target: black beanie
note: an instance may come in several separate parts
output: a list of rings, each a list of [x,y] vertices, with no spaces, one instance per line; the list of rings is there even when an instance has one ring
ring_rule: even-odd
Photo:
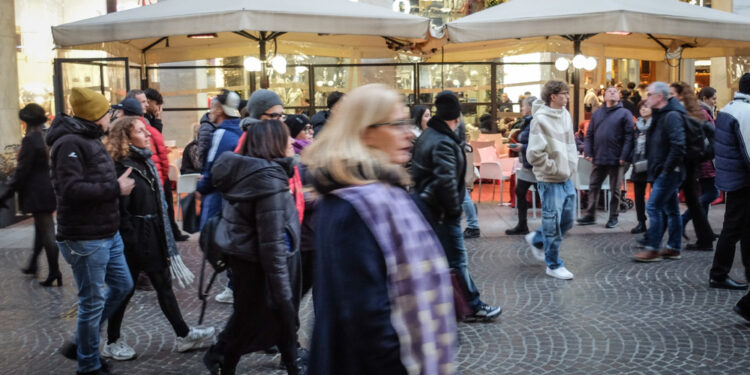
[[[285,123],[289,129],[290,137],[295,138],[300,133],[309,122],[306,116],[302,115],[288,115],[286,118]]]
[[[750,73],[746,73],[740,78],[739,85],[739,92],[745,94],[750,94]]]
[[[453,120],[459,118],[461,114],[461,107],[458,98],[453,92],[447,90],[441,92],[437,95],[435,100],[436,116],[437,117],[445,121]]]

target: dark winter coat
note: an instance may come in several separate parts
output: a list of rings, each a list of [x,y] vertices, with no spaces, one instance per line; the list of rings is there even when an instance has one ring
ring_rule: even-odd
[[[639,115],[636,104],[635,104],[630,100],[623,100],[619,102],[623,107],[629,111],[633,117],[638,117]]]
[[[531,169],[534,167],[528,162],[526,156],[526,151],[528,146],[530,129],[530,125],[532,118],[531,114],[522,118],[523,124],[517,136],[517,141],[520,145],[519,156],[521,159],[524,168]]]
[[[18,162],[11,188],[18,192],[21,210],[27,213],[53,213],[56,207],[55,193],[50,180],[50,171],[48,151],[44,143],[42,129],[29,131],[23,139],[18,157]]]
[[[272,161],[227,152],[220,156],[212,168],[213,184],[227,203],[223,206],[221,219],[216,229],[216,242],[225,253],[259,263],[266,274],[273,302],[279,304],[292,300],[293,295],[288,268],[287,259],[298,252],[300,240],[300,224],[294,200],[289,190],[289,179],[293,174],[292,159],[279,159]]]
[[[633,130],[634,124],[632,114],[619,103],[611,107],[604,106],[598,109],[593,115],[586,131],[584,146],[584,155],[588,157],[593,157],[593,165],[614,166],[620,165],[620,160],[626,161],[630,160],[633,144]]]
[[[117,233],[119,226],[119,204],[120,189],[114,163],[100,139],[103,134],[101,127],[93,122],[60,114],[54,120],[45,140],[50,147],[51,167],[51,179],[57,199],[57,240],[92,240],[112,237]]]
[[[208,153],[211,147],[211,144],[214,131],[217,129],[217,126],[212,123],[209,118],[208,112],[201,117],[197,141],[198,145],[198,156],[202,166],[205,164]]]
[[[349,202],[332,194],[326,194],[320,199],[317,214],[325,218],[325,222],[320,222],[316,224],[315,281],[314,301],[316,317],[312,341],[310,375],[379,374],[399,375],[407,373],[401,361],[399,339],[391,321],[391,305],[389,295],[387,269],[383,253],[370,229]],[[332,264],[348,270],[353,277],[341,278],[344,273],[326,272]],[[341,300],[352,302],[342,305]]]
[[[674,98],[669,98],[666,106],[660,109],[653,109],[652,123],[647,132],[646,149],[648,164],[648,181],[652,182],[662,173],[668,173],[679,167],[681,174],[684,179],[685,172],[683,167],[683,160],[686,150],[686,144],[684,126],[684,122],[682,116],[687,113],[684,107]]]
[[[414,143],[411,173],[415,191],[423,202],[428,206],[435,220],[461,217],[461,206],[465,193],[465,186],[464,179],[466,168],[465,156],[459,137],[449,127],[445,122],[436,117],[432,117],[428,123],[428,127]]]
[[[699,179],[708,179],[716,177],[716,172],[713,159],[700,163]],[[715,132],[715,121],[712,108],[699,100],[699,104],[706,118],[714,127],[714,134]]]
[[[130,195],[120,197],[120,231],[125,247],[125,254],[130,265],[137,264],[139,269],[148,272],[154,272],[162,270],[168,266],[169,256],[165,239],[163,216],[161,210],[161,199],[159,187],[159,176],[153,176],[142,155],[131,153],[129,157],[115,163],[118,176],[124,173],[129,167],[133,168],[130,177],[136,182]]]
[[[313,127],[314,131],[314,135],[317,136],[322,129],[325,124],[330,116],[330,110],[324,110],[316,113],[310,118],[310,123]]]
[[[750,95],[740,93],[736,93],[733,100],[722,109],[716,117],[715,148],[716,174],[716,187],[723,191],[735,191],[750,186]]]

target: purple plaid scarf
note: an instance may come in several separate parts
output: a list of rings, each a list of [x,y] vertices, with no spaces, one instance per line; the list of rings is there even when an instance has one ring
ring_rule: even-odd
[[[455,374],[455,342],[457,337],[452,289],[448,265],[440,243],[432,229],[415,204],[403,189],[381,183],[344,188],[331,192],[351,203],[374,236],[384,256],[387,270],[388,288],[391,307],[391,322],[399,337],[401,360],[408,373],[414,375],[440,375]]]

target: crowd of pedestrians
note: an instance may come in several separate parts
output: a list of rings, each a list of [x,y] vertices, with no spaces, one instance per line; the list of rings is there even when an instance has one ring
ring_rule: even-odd
[[[256,90],[245,103],[236,92],[225,90],[211,99],[209,111],[194,128],[194,138],[185,150],[183,167],[201,174],[195,195],[201,202],[200,225],[228,264],[228,285],[215,299],[233,305],[232,314],[216,338],[214,327],[190,327],[184,321],[171,284],[190,285],[194,276],[182,261],[176,242],[187,239],[175,222],[167,153],[162,134],[162,95],[154,89],[130,91],[121,103],[111,106],[103,95],[87,89],[73,88],[69,100],[74,116],[58,114],[47,131],[45,110],[31,103],[18,113],[27,127],[12,188],[19,193],[22,210],[34,214],[35,235],[32,256],[22,273],[36,275],[38,254],[45,249],[50,270],[42,286],[63,285],[57,259],[59,251],[72,270],[79,296],[76,336],[60,350],[63,355],[78,362],[78,374],[110,374],[109,366],[101,357],[127,361],[137,355],[119,334],[139,275],[145,274],[157,296],[159,306],[175,332],[176,352],[208,347],[202,361],[211,374],[234,374],[242,355],[253,352],[281,353],[281,366],[290,374],[456,374],[457,321],[493,323],[502,313],[502,307],[484,302],[470,272],[464,238],[480,236],[475,209],[467,188],[467,174],[473,173],[458,96],[449,90],[436,94],[433,109],[416,105],[409,113],[399,93],[383,84],[372,84],[328,95],[328,108],[309,119],[304,114],[286,115],[280,97],[271,90]],[[740,241],[746,278],[750,280],[750,215],[750,74],[744,75],[732,101],[716,113],[716,91],[706,87],[697,95],[684,83],[655,82],[646,87],[643,100],[634,85],[625,96],[617,87],[605,88],[601,102],[591,90],[584,101],[591,115],[580,150],[569,111],[569,85],[558,80],[545,83],[539,99],[529,95],[521,103],[522,117],[515,147],[521,161],[516,188],[518,223],[505,234],[524,235],[533,257],[545,266],[547,276],[568,281],[574,278],[560,256],[563,238],[576,222],[576,177],[580,163],[592,163],[590,185],[580,225],[595,224],[602,182],[608,177],[612,191],[606,228],[617,227],[622,197],[619,191],[628,168],[634,187],[637,226],[631,230],[642,250],[633,255],[636,262],[680,260],[683,250],[713,250],[718,239],[708,285],[713,288],[747,289],[747,284],[729,278],[736,245]],[[311,289],[315,319],[309,350],[298,343],[300,300]],[[706,214],[719,189],[727,195],[724,227],[715,235]],[[526,195],[532,185],[541,197],[542,219],[539,228],[528,227]],[[693,220],[697,242],[682,246],[686,223]],[[750,321],[750,293],[735,306],[735,311]],[[680,215],[678,194],[682,189],[689,210]],[[100,350],[100,334],[106,321],[106,341]],[[461,215],[467,215],[468,229],[462,230]],[[57,211],[56,236],[52,214]],[[697,129],[703,138],[694,140]]]

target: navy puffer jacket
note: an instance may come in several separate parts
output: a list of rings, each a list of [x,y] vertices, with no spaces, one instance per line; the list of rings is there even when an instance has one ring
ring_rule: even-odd
[[[715,146],[716,186],[723,191],[735,191],[750,186],[750,95],[737,93],[732,101],[720,111],[716,118]]]
[[[598,109],[593,115],[586,131],[584,147],[584,154],[588,157],[593,157],[593,164],[600,165],[614,166],[619,165],[620,160],[626,161],[630,160],[632,156],[633,140],[633,129],[634,125],[632,113],[623,107],[621,102],[611,107],[604,106]]]

